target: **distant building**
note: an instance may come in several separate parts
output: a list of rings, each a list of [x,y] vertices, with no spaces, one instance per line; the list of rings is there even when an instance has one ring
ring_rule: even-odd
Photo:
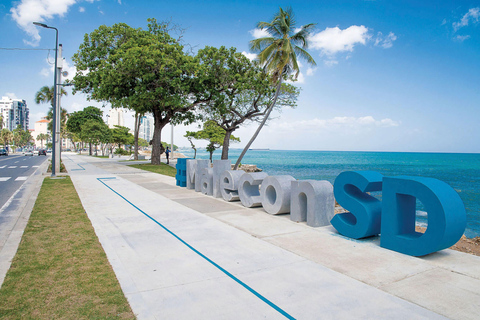
[[[15,99],[11,99],[8,97],[2,97],[2,100],[0,100],[0,113],[3,119],[3,128],[7,128],[8,130],[12,131],[17,128],[18,125],[21,125],[22,129],[26,131],[29,129],[29,110],[25,100]]]
[[[141,123],[139,131],[139,138],[146,140],[148,142],[153,139],[154,127],[154,121],[153,117],[149,116],[143,116],[140,120]]]
[[[113,128],[117,125],[120,126],[124,126],[124,111],[121,109],[112,108],[109,112],[108,117],[108,124],[109,128]]]
[[[43,147],[45,147],[47,142],[49,142],[53,141],[51,139],[51,133],[48,129],[48,124],[49,124],[51,120],[47,120],[45,117],[40,120],[36,122],[35,123],[33,132],[31,132],[32,138],[34,139],[36,147],[39,148],[41,147],[41,141],[37,141],[37,139],[38,135],[42,133],[44,134],[48,134],[50,137],[48,141],[44,140],[43,143]]]

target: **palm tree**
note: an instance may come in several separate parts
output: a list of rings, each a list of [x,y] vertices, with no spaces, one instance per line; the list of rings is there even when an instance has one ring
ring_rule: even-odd
[[[0,130],[3,129],[3,117],[4,116],[0,115]]]
[[[13,137],[12,132],[7,129],[8,128],[3,128],[0,133],[0,140],[3,142],[4,148],[8,148],[7,147],[9,143],[12,139]]]
[[[35,102],[36,104],[45,103],[50,103],[53,108],[53,105],[54,87],[43,86],[36,94],[35,97]],[[60,95],[67,95],[67,93],[62,87]]]
[[[41,148],[43,148],[43,140],[48,140],[49,136],[50,137],[49,135],[44,133],[40,133],[40,135],[39,133],[36,139],[37,141],[40,140],[41,142]]]
[[[300,71],[297,60],[297,56],[304,59],[311,65],[316,65],[315,61],[306,50],[308,47],[308,36],[313,31],[315,24],[311,23],[303,26],[296,33],[294,13],[290,7],[284,10],[281,7],[271,22],[259,22],[257,28],[267,31],[270,36],[250,41],[250,50],[253,52],[258,52],[258,62],[263,66],[266,73],[270,76],[272,83],[276,84],[276,92],[272,101],[268,107],[265,115],[257,130],[243,150],[236,163],[234,169],[236,170],[246,152],[257,137],[267,120],[276,103],[282,84],[282,80],[293,74],[293,79],[297,79]]]
[[[53,119],[53,103],[54,87],[43,86],[35,95],[35,104],[46,103],[50,103],[51,106],[47,114],[47,119],[49,120]],[[68,113],[66,109],[62,108],[60,110],[60,117],[61,131],[64,131],[65,126]],[[52,127],[54,123],[50,122],[46,128],[52,132],[54,131]],[[62,87],[60,95],[65,95],[66,97],[67,93]],[[64,134],[65,136],[65,131]]]

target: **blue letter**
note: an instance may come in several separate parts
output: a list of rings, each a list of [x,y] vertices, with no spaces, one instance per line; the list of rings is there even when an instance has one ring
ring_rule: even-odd
[[[416,177],[384,177],[383,186],[382,228],[380,245],[385,248],[413,256],[423,256],[452,246],[459,240],[465,231],[466,223],[466,212],[462,201],[457,193],[448,184],[432,178]],[[415,232],[416,197],[422,202],[428,214],[428,226],[424,234]]]
[[[350,171],[341,173],[336,179],[334,185],[334,194],[337,201],[342,207],[350,212],[336,215],[332,218],[331,223],[339,233],[345,236],[357,239],[376,235],[380,233],[381,207],[381,202],[374,197],[365,192],[382,191],[382,180],[383,176],[379,173],[371,171]]]

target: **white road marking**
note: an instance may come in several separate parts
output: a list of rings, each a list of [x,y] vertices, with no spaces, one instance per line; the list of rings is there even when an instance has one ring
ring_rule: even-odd
[[[10,166],[8,167],[9,169],[13,168],[17,168],[17,166]]]
[[[2,166],[0,166],[0,169],[2,169],[6,167],[6,165]]]
[[[32,168],[38,168],[40,166],[32,166]]]
[[[28,177],[26,176],[20,176],[16,178],[15,181],[23,181],[27,180]]]
[[[8,180],[12,177],[0,177],[0,182],[3,182]]]
[[[28,168],[28,166],[20,166],[20,168]]]

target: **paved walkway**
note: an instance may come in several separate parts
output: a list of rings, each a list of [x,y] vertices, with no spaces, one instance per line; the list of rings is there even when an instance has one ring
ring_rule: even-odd
[[[378,238],[362,241],[356,241],[341,237],[332,227],[312,228],[302,223],[290,222],[288,215],[273,216],[260,209],[246,209],[238,203],[230,203],[175,186],[174,178],[138,170],[112,159],[100,159],[63,153],[62,157],[80,198],[134,313],[141,319],[388,319],[478,319],[480,312],[480,257],[447,250],[421,258],[410,257],[378,247]]]

